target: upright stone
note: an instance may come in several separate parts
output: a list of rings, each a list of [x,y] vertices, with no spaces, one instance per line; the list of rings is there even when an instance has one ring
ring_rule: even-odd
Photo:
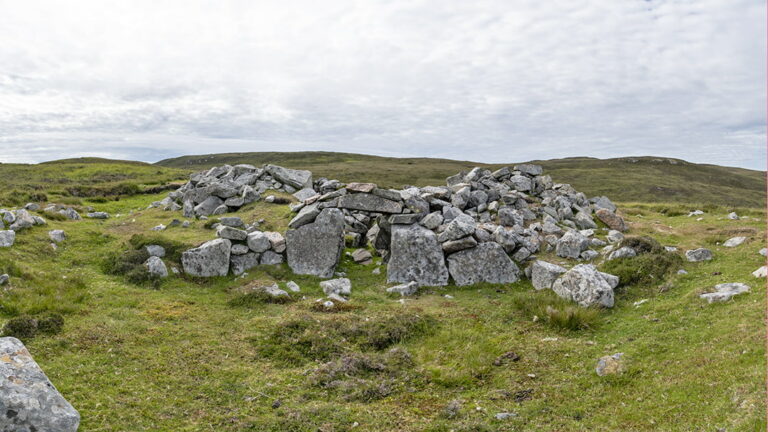
[[[573,301],[584,307],[595,306],[613,307],[614,303],[614,296],[613,289],[617,282],[615,276],[609,275],[599,272],[595,266],[590,264],[579,264],[570,269],[554,282],[552,289],[559,296],[565,299]]]
[[[519,269],[516,265],[508,256],[499,244],[491,242],[485,242],[473,248],[454,253],[448,256],[448,268],[451,276],[455,281],[457,286],[464,286],[482,282],[495,283],[513,283],[519,280]]]
[[[311,171],[290,169],[274,165],[266,165],[265,168],[267,172],[280,182],[291,186],[297,189],[310,188],[312,187],[312,175]]]
[[[344,215],[339,209],[328,208],[322,210],[313,222],[299,227],[286,233],[286,244],[287,262],[295,274],[307,274],[327,278],[332,276],[344,247]]]
[[[422,286],[447,286],[449,274],[444,261],[443,251],[434,232],[417,224],[409,226],[405,225],[393,225],[391,237],[391,255],[387,269],[388,283],[398,283],[415,282]]]
[[[185,273],[195,276],[205,277],[218,276],[226,276],[229,270],[230,262],[231,241],[227,239],[216,239],[207,242],[196,248],[185,251],[182,255],[182,265]]]

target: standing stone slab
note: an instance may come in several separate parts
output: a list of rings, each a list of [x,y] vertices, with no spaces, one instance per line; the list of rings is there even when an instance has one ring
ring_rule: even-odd
[[[76,432],[80,421],[80,415],[64,397],[59,393],[40,368],[22,342],[12,337],[2,337],[0,341],[0,430],[26,432],[37,431]]]
[[[495,283],[513,283],[519,280],[519,268],[508,256],[499,244],[491,242],[487,242],[470,249],[465,250],[449,255],[447,260],[450,274],[455,281],[457,286],[464,286],[482,282]]]
[[[344,215],[339,209],[329,208],[321,211],[313,223],[306,224],[294,230],[289,230],[286,234],[286,245],[287,261],[294,273],[313,275],[326,278],[332,276],[343,250],[344,242]]]
[[[227,239],[215,239],[207,242],[196,248],[185,251],[182,255],[182,265],[185,273],[195,276],[205,277],[218,276],[226,276],[229,270],[230,262],[231,241]]]
[[[391,237],[391,256],[387,267],[388,283],[397,283],[415,282],[422,286],[447,286],[449,274],[444,261],[443,251],[434,232],[419,225],[415,224],[410,226],[404,225],[393,225]]]
[[[532,264],[531,271],[531,280],[533,285],[536,290],[551,289],[556,279],[568,270],[558,265],[539,260],[537,260]]]

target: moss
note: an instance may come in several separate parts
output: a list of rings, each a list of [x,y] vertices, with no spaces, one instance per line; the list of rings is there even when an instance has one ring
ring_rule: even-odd
[[[654,253],[659,253],[664,251],[664,249],[659,242],[652,238],[647,236],[628,236],[622,240],[618,246],[618,248],[625,247],[629,247],[635,250],[637,254]]]
[[[5,325],[2,331],[4,336],[10,336],[15,337],[23,341],[24,340],[34,338],[38,331],[38,322],[35,318],[28,316],[18,316],[20,317],[11,318]]]
[[[620,258],[608,261],[601,265],[600,270],[619,277],[619,286],[637,285],[638,286],[646,286],[663,282],[668,276],[681,267],[683,263],[682,259],[679,255],[663,251],[658,252],[647,253],[633,257]]]

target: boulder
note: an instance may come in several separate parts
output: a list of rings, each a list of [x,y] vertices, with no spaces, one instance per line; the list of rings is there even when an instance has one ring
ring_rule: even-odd
[[[405,225],[395,225],[391,227],[391,234],[390,257],[387,269],[387,278],[389,283],[415,282],[421,286],[443,286],[447,284],[449,275],[445,264],[443,251],[434,232],[416,224],[409,226]]]
[[[476,247],[451,254],[447,257],[449,273],[458,286],[470,285],[481,282],[496,283],[513,283],[519,280],[519,269],[507,255],[501,246],[492,242],[480,244]]]
[[[270,175],[282,183],[289,185],[298,190],[298,189],[311,188],[312,186],[312,172],[305,170],[298,170],[286,168],[274,165],[266,165],[264,168]]]
[[[272,245],[267,235],[263,232],[255,231],[248,234],[247,239],[247,244],[250,249],[254,252],[258,253],[262,253],[270,249]]]
[[[597,226],[590,215],[583,211],[580,211],[575,214],[574,221],[579,229],[593,229],[597,228]]]
[[[570,230],[557,240],[556,247],[556,255],[565,258],[578,259],[583,251],[589,248],[589,239],[582,235],[576,231]]]
[[[524,218],[523,217],[518,210],[510,207],[501,207],[498,211],[499,224],[506,227],[519,226],[523,226],[524,222]]]
[[[230,226],[220,225],[217,228],[217,235],[219,238],[232,240],[239,241],[246,241],[248,234],[245,230],[238,229]]]
[[[144,264],[147,269],[149,274],[156,277],[164,278],[168,276],[168,272],[167,268],[162,259],[156,256],[150,256],[145,262]]]
[[[339,278],[319,282],[320,286],[324,293],[328,296],[335,294],[341,296],[347,296],[351,295],[351,281],[347,278]]]
[[[708,249],[704,248],[697,248],[699,249],[689,250],[685,252],[686,259],[690,262],[698,262],[712,260],[713,256],[712,252]]]
[[[260,264],[260,254],[253,252],[246,252],[245,254],[233,255],[230,256],[230,267],[232,274],[237,275],[243,274],[246,271]]]
[[[634,257],[638,254],[636,252],[632,247],[624,246],[610,253],[607,259],[612,260],[621,258]]]
[[[717,302],[724,302],[729,300],[734,296],[740,294],[745,293],[750,291],[750,287],[742,283],[723,283],[715,286],[715,291],[711,293],[700,294],[700,298],[705,299],[710,303]]]
[[[313,275],[325,278],[332,277],[344,247],[344,215],[339,209],[328,208],[322,210],[313,223],[307,224],[286,233],[287,261],[294,273]]]
[[[9,247],[13,245],[15,241],[15,237],[16,235],[15,231],[11,230],[0,230],[0,247]]]
[[[477,225],[471,218],[467,219],[457,217],[448,224],[438,237],[438,241],[442,243],[443,242],[460,239],[473,234]]]
[[[584,307],[596,306],[613,307],[614,303],[613,287],[617,280],[613,280],[614,276],[599,272],[595,266],[590,264],[579,264],[567,271],[554,282],[552,286],[553,291],[559,296],[567,300],[573,301]]]
[[[156,257],[160,257],[161,258],[165,256],[166,252],[165,248],[159,245],[146,245],[145,248],[147,252],[150,256]]]
[[[194,211],[195,215],[200,216],[208,216],[213,215],[217,208],[218,208],[223,204],[223,200],[221,198],[214,196],[209,196],[196,206],[194,207]]]
[[[37,431],[76,432],[79,426],[80,414],[63,397],[45,375],[21,341],[12,337],[2,337],[0,341],[0,405],[1,418],[0,425],[2,431],[10,431],[28,432]]]
[[[401,213],[403,208],[403,203],[381,197],[374,194],[356,193],[354,194],[349,194],[339,197],[338,206],[340,208],[352,210],[359,210],[371,212],[386,213],[390,214],[395,213]]]
[[[727,240],[723,243],[724,248],[725,247],[736,247],[742,244],[746,241],[746,237],[740,236],[736,237],[734,237]]]
[[[568,270],[558,265],[539,260],[536,260],[531,267],[531,274],[530,276],[533,286],[536,290],[551,289],[556,279]]]
[[[595,213],[596,216],[611,229],[617,231],[624,232],[628,229],[626,224],[622,217],[613,212],[609,211],[608,209],[602,208],[603,209],[598,209]]]
[[[49,237],[53,242],[58,243],[62,242],[66,239],[66,235],[64,231],[62,230],[52,230],[48,232]]]
[[[182,265],[185,273],[195,276],[203,277],[220,276],[226,276],[229,270],[230,260],[231,241],[227,239],[216,239],[207,242],[198,247],[183,252],[182,257]]]

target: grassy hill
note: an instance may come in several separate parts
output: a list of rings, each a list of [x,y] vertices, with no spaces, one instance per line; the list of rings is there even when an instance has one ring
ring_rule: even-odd
[[[694,205],[711,204],[746,207],[764,207],[766,202],[765,172],[738,168],[692,163],[676,159],[652,157],[629,157],[612,159],[580,158],[573,158],[533,161],[544,166],[545,170],[556,182],[569,183],[591,196],[605,195],[616,201],[629,201],[686,203]],[[315,175],[347,181],[371,181],[383,186],[398,187],[408,184],[420,186],[444,184],[445,177],[476,166],[495,168],[521,162],[507,161],[497,164],[484,164],[475,162],[425,158],[395,158],[345,153],[315,152],[262,152],[258,153],[230,153],[180,157],[156,162],[160,166],[191,170],[200,170],[219,165],[245,163],[257,165],[272,163],[293,168],[312,170]]]

